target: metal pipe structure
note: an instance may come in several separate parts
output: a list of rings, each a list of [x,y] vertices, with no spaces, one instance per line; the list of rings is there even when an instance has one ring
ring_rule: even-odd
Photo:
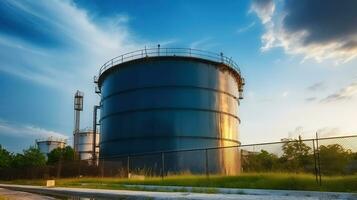
[[[77,145],[76,145],[78,141],[79,140],[78,135],[80,128],[80,112],[83,111],[83,99],[84,95],[83,92],[81,92],[77,90],[74,97],[74,130],[73,134],[74,138],[73,142],[74,144],[74,150],[77,154],[78,150]]]
[[[97,113],[100,108],[100,106],[96,105],[94,106],[93,115],[93,143],[92,152],[93,150],[92,157],[93,161],[95,162],[97,158],[97,152],[96,150],[98,146],[97,139],[97,126],[100,125],[97,121]]]

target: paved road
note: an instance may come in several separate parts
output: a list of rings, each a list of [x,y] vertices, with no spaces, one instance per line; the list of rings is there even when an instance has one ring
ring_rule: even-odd
[[[44,196],[39,195],[25,192],[17,191],[1,188],[0,189],[0,197],[4,197],[5,199],[14,200],[54,200],[55,198]]]
[[[251,194],[206,194],[202,193],[182,192],[156,192],[142,191],[120,190],[89,189],[79,188],[67,188],[59,187],[49,188],[38,186],[9,185],[0,184],[0,188],[3,187],[3,188],[20,190],[30,192],[35,192],[43,194],[62,195],[76,196],[85,197],[100,197],[100,199],[116,199],[120,198],[127,199],[155,199],[162,200],[179,199],[184,200],[188,199],[195,200],[253,200],[281,200],[285,199],[294,200],[309,200],[332,199],[357,199],[357,195],[348,193],[337,195],[326,195],[326,193],[321,193],[321,195],[317,195],[309,196],[309,192],[304,195],[298,195],[298,196],[287,193],[269,193],[257,195]]]

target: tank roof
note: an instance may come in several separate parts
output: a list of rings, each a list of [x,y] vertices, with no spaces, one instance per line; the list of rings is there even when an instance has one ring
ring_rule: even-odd
[[[123,54],[112,59],[103,64],[100,68],[98,76],[94,76],[94,81],[98,86],[100,91],[102,75],[108,70],[112,68],[121,64],[131,62],[129,61],[141,60],[145,58],[189,58],[197,60],[201,60],[211,62],[218,64],[222,64],[233,71],[236,76],[239,83],[240,87],[243,87],[244,83],[244,79],[241,74],[240,68],[238,67],[237,63],[232,60],[233,59],[223,55],[223,53],[217,53],[195,49],[187,48],[162,48],[161,49],[159,45],[158,48],[148,48],[138,50]]]
[[[51,137],[46,138],[36,139],[36,143],[49,142],[65,143],[67,143],[67,139],[59,138]]]

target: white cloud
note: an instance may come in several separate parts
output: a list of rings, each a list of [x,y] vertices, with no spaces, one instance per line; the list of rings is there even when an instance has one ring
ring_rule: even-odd
[[[351,7],[355,6],[354,2],[321,1],[319,5],[317,1],[299,1],[299,3],[292,1],[286,1],[280,10],[275,10],[275,3],[271,0],[256,0],[252,2],[251,11],[255,12],[265,26],[266,32],[261,36],[262,44],[261,51],[267,51],[273,48],[280,47],[284,49],[287,54],[298,55],[303,55],[303,60],[312,59],[318,62],[326,60],[333,60],[336,65],[350,61],[357,57],[357,29],[353,19],[357,18],[356,12]],[[340,9],[330,10],[331,7],[346,8],[350,9]],[[351,19],[347,19],[346,16],[351,16]]]
[[[0,6],[7,6],[9,11],[1,15],[10,15],[5,18],[11,21],[17,20],[12,26],[0,28],[0,72],[9,74],[41,85],[41,86],[53,88],[56,92],[60,92],[63,97],[70,100],[77,89],[85,92],[85,106],[82,121],[83,125],[90,125],[92,106],[99,102],[99,98],[94,92],[93,76],[98,74],[100,66],[110,59],[116,56],[152,45],[152,43],[134,38],[127,24],[130,20],[130,16],[123,14],[101,19],[92,19],[89,12],[78,7],[71,1],[62,1],[56,0],[52,1],[41,0],[37,1],[17,1],[1,2]],[[17,31],[23,29],[27,31]]]
[[[25,79],[37,82],[41,84],[70,92],[74,91],[78,88],[84,90],[88,93],[93,93],[92,78],[98,71],[100,66],[109,59],[113,57],[144,46],[135,41],[126,25],[130,18],[128,15],[118,15],[100,21],[102,24],[97,24],[91,19],[86,11],[79,8],[70,1],[37,1],[33,2],[17,1],[11,1],[9,3],[14,12],[20,16],[24,16],[35,23],[41,23],[29,30],[30,32],[36,30],[33,34],[41,34],[45,35],[49,30],[48,39],[55,42],[54,46],[43,44],[39,41],[35,41],[20,34],[14,34],[10,35],[5,32],[0,31],[0,57],[1,71],[15,75]],[[20,27],[29,25],[24,23],[15,25]]]
[[[27,124],[24,124],[12,123],[2,120],[0,120],[0,135],[15,136],[13,137],[25,138],[32,137],[35,139],[46,138],[50,137],[57,138],[66,139],[69,137],[59,132],[54,131],[31,125]]]
[[[264,24],[268,23],[271,19],[273,14],[274,14],[275,8],[275,3],[272,1],[274,0],[253,0],[252,3],[250,12],[255,12],[261,20],[263,24]]]

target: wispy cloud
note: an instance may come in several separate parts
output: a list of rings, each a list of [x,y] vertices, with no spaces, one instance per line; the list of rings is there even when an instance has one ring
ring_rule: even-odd
[[[288,138],[291,139],[296,139],[300,136],[304,136],[302,135],[306,132],[304,132],[304,128],[301,126],[296,127],[293,131],[289,131],[288,134]]]
[[[126,23],[131,19],[128,15],[117,15],[112,18],[108,18],[100,20],[100,24],[94,23],[85,10],[79,8],[71,1],[18,1],[14,1],[2,1],[0,4],[0,10],[3,10],[0,20],[2,27],[0,31],[0,59],[1,71],[44,85],[71,92],[78,88],[80,88],[88,93],[92,93],[92,78],[97,72],[99,67],[107,60],[122,53],[143,47],[145,44],[140,44],[132,37]]]
[[[205,37],[204,38],[191,42],[190,47],[190,48],[194,49],[198,49],[207,50],[217,45],[218,44],[213,42],[213,38],[211,37]]]
[[[51,137],[58,138],[66,139],[69,137],[62,133],[46,129],[29,124],[22,124],[4,121],[5,120],[0,120],[0,136],[2,135],[15,137],[22,138],[32,138],[36,139],[43,138]]]
[[[357,27],[355,23],[357,19],[357,13],[354,8],[357,6],[357,1],[342,1],[326,0],[312,1],[308,0],[294,1],[290,0],[284,1],[284,6],[275,6],[280,1],[264,0],[253,0],[250,11],[254,11],[261,20],[265,27],[266,31],[261,37],[263,45],[261,49],[266,51],[276,47],[282,47],[286,53],[303,55],[303,60],[309,59],[313,59],[319,62],[332,59],[336,64],[345,63],[357,57]],[[281,9],[274,9],[278,7]]]
[[[332,137],[336,136],[343,135],[342,131],[339,128],[335,127],[323,127],[325,128],[318,129],[317,132],[319,137]]]
[[[244,27],[238,29],[237,32],[237,33],[241,33],[245,32],[249,30],[255,26],[255,22],[253,22],[248,25]]]
[[[309,98],[305,98],[305,101],[310,102],[312,102],[318,99],[315,97],[307,97]]]
[[[325,127],[317,129],[317,131],[312,130],[308,131],[302,126],[299,126],[294,129],[294,130],[289,132],[288,134],[288,138],[292,139],[296,139],[300,136],[304,139],[316,138],[315,137],[316,132],[320,138],[323,137],[331,137],[344,135],[347,133],[343,133],[340,128],[336,127]]]
[[[320,82],[315,83],[307,87],[307,90],[315,92],[317,91],[321,91],[327,88],[326,87],[326,86],[324,82],[320,81]]]
[[[349,85],[332,94],[329,95],[321,100],[321,102],[326,103],[343,101],[352,99],[353,97],[357,96],[357,82],[354,82]]]

